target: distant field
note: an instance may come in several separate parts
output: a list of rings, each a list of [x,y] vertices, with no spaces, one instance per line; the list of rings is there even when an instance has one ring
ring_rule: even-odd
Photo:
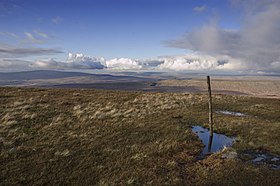
[[[250,162],[246,162],[233,158],[223,158],[224,154],[229,150],[236,152],[240,155],[245,152],[268,152],[276,155],[280,155],[280,99],[259,98],[247,96],[227,95],[215,94],[213,98],[214,106],[214,111],[226,110],[244,113],[250,117],[242,117],[226,115],[218,112],[214,114],[214,131],[237,137],[233,148],[212,155],[203,160],[196,160],[204,145],[191,130],[191,126],[196,125],[207,126],[208,118],[207,94],[134,92],[101,90],[18,88],[1,88],[0,89],[0,185],[38,185],[49,184],[66,185],[70,184],[77,185],[209,185],[280,185],[280,170],[274,170],[264,165],[254,165]],[[196,80],[203,86],[203,80]],[[213,79],[214,88],[218,86]]]
[[[241,94],[254,96],[265,97],[275,97],[280,98],[280,77],[271,77],[259,76],[255,77],[251,76],[244,76],[216,77],[215,75],[212,79],[212,85],[213,91],[218,93],[235,94]],[[190,80],[163,80],[159,82],[159,86],[185,87],[190,87],[190,86],[195,88],[201,92],[207,92],[207,85],[205,79],[206,78],[196,77]]]

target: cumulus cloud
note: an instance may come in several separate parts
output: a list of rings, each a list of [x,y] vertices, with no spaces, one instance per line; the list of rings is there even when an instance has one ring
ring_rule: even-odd
[[[244,70],[248,70],[270,72],[280,72],[280,69],[278,64],[280,55],[280,38],[276,36],[280,35],[280,1],[274,0],[254,0],[242,1],[234,0],[236,1],[231,1],[235,6],[242,7],[244,11],[244,20],[243,27],[239,30],[235,30],[223,29],[218,26],[218,24],[212,23],[203,26],[199,29],[193,31],[175,40],[166,42],[168,46],[190,50],[210,55],[215,57],[220,56],[227,56],[233,60],[231,63],[236,63],[236,68],[241,63],[240,69]]]
[[[69,53],[67,59],[63,61],[58,61],[54,59],[37,60],[37,61],[33,63],[33,64],[29,66],[33,68],[56,69],[98,69],[121,70],[153,70],[158,69],[159,65],[164,63],[164,59],[156,59],[140,60],[136,60],[128,58],[117,58],[106,60],[105,58],[101,57],[100,58],[87,56],[81,53],[73,54],[74,53]]]
[[[73,54],[74,53],[69,53],[67,59],[63,61],[58,61],[54,59],[37,60],[29,66],[33,68],[52,69],[100,69],[121,70],[132,70],[147,69],[151,69],[155,68],[160,64],[164,62],[161,59],[159,60],[146,60],[142,61],[138,60],[134,60],[129,58],[116,58],[108,60],[104,59],[106,58],[100,57],[101,58],[87,56],[81,53]]]
[[[112,59],[105,62],[105,63],[107,67],[107,68],[123,70],[132,69],[141,69],[142,67],[142,65],[138,62],[132,59],[126,58],[121,58],[117,59]]]
[[[225,55],[207,55],[199,53],[185,55],[169,56],[165,56],[152,59],[140,60],[136,60],[128,58],[116,58],[107,60],[102,57],[95,57],[87,56],[81,53],[73,54],[74,53],[69,53],[67,58],[63,60],[53,59],[54,58],[44,59],[39,59],[32,62],[22,60],[23,57],[45,56],[57,54],[63,52],[57,49],[39,48],[19,48],[8,46],[2,46],[0,49],[0,69],[65,69],[69,70],[84,69],[97,69],[120,70],[153,70],[168,71],[172,70],[179,71],[206,71],[217,70],[221,71],[238,70],[244,65],[234,58],[228,55],[227,51],[224,52]],[[271,69],[280,69],[280,57],[271,64]],[[204,46],[206,51],[208,46]]]
[[[65,60],[59,60],[51,58],[47,59],[40,59],[33,62],[20,60],[15,58],[11,59],[3,58],[2,60],[0,57],[0,69],[5,69],[19,67],[23,69],[54,69],[61,70],[65,69],[69,70],[84,69],[95,69],[102,70],[100,69],[117,70],[138,70],[173,71],[226,71],[234,69],[238,69],[236,65],[239,62],[232,62],[235,60],[227,56],[219,56],[215,57],[208,55],[198,54],[200,53],[194,54],[171,56],[167,56],[159,57],[154,59],[138,60],[127,58],[116,58],[107,60],[104,58],[100,58],[87,56],[81,53],[74,54],[70,52]],[[275,62],[273,67],[280,67],[280,62]]]
[[[103,58],[98,59],[93,57],[84,56],[83,54],[75,54],[69,53],[68,56],[67,60],[63,62],[62,61],[58,61],[54,59],[38,60],[31,64],[30,67],[34,68],[45,69],[104,69],[105,67],[102,63]]]
[[[105,60],[104,58],[98,58],[87,56],[85,56],[81,53],[74,54],[70,53],[69,52],[68,57],[66,61],[70,64],[72,64],[81,65],[90,68],[97,69],[101,69],[105,68],[104,64]]]
[[[231,70],[236,67],[234,67],[229,61],[233,60],[228,57],[229,56],[224,56],[214,57],[206,55],[198,54],[190,54],[186,55],[174,56],[169,56],[159,59],[164,61],[163,63],[157,66],[157,69],[164,70],[186,71],[215,71],[219,70],[226,71]]]

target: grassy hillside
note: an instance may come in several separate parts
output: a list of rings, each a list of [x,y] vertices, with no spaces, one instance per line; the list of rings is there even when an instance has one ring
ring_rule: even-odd
[[[202,125],[207,126],[207,96],[196,94],[175,94],[124,92],[118,91],[54,89],[36,89],[0,88],[0,179],[1,185],[20,184],[62,184],[123,185],[131,184],[136,185],[210,185],[214,184],[233,185],[280,185],[280,171],[270,169],[264,166],[258,166],[231,159],[223,159],[221,153],[216,153],[201,161],[196,160],[203,146],[196,135],[191,132],[191,125]],[[237,96],[214,95],[214,110],[228,110],[242,112],[251,117],[242,117],[228,116],[218,113],[214,115],[215,131],[224,133],[239,138],[234,147],[239,154],[247,150],[264,151],[280,155],[280,100]]]

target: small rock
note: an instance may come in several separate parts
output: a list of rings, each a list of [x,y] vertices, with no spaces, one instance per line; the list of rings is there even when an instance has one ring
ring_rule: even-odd
[[[266,159],[268,157],[264,154],[262,154],[259,156]]]
[[[262,157],[258,157],[252,160],[254,163],[255,163],[263,161],[265,159]]]
[[[278,160],[280,159],[275,157],[270,160],[273,162],[280,161]]]

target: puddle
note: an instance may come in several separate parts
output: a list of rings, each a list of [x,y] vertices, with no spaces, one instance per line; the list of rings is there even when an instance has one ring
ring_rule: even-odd
[[[235,139],[222,134],[213,133],[213,137],[211,140],[209,130],[204,128],[200,126],[193,126],[192,128],[192,132],[196,134],[203,143],[205,146],[199,157],[199,159],[203,159],[206,155],[222,150],[225,147],[231,147],[233,144],[234,140]]]
[[[247,116],[245,114],[238,112],[234,112],[225,110],[223,111],[217,111],[217,113],[223,113],[221,114],[236,116],[243,117]]]
[[[208,155],[212,153],[217,152],[221,150],[225,147],[230,147],[234,144],[235,138],[226,136],[226,135],[221,134],[213,133],[213,137],[211,140],[209,130],[204,128],[200,126],[193,126],[192,128],[192,132],[196,134],[203,143],[205,146],[202,151],[198,158],[199,159],[203,159]],[[265,165],[271,168],[276,170],[280,170],[280,156],[271,154],[267,152],[261,152],[249,151],[238,154],[234,151],[235,152],[228,153],[227,155],[223,155],[227,158],[233,158],[233,159],[237,158],[245,162],[250,162],[256,165]]]
[[[255,152],[247,152],[242,155],[241,158],[244,161],[251,161],[253,164],[258,165],[266,165],[273,169],[275,169],[279,170],[280,168],[280,156],[276,156],[268,153],[262,152],[259,153]]]

